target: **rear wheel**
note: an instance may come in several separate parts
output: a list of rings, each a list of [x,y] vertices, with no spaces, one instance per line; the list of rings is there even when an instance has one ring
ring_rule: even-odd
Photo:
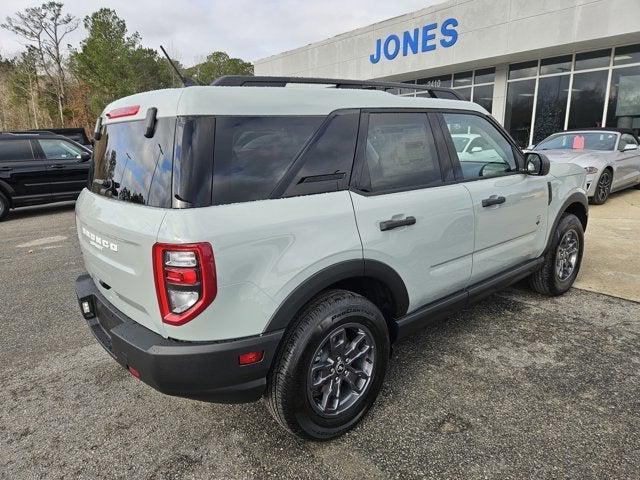
[[[554,232],[550,247],[545,255],[544,262],[538,270],[530,276],[530,286],[539,293],[556,296],[564,293],[571,288],[579,272],[584,248],[584,233],[582,225],[578,218],[574,214],[564,213],[561,218]]]
[[[0,220],[4,219],[8,213],[10,208],[9,202],[7,198],[1,193],[0,194]]]
[[[362,296],[343,290],[332,290],[322,294],[312,301],[298,316],[294,327],[283,340],[283,345],[269,380],[265,399],[271,412],[280,425],[299,437],[317,440],[327,440],[343,434],[352,428],[362,419],[377,397],[385,375],[389,356],[389,337],[385,320],[378,308]]]
[[[594,195],[591,200],[592,204],[599,205],[604,204],[608,198],[611,190],[613,176],[611,170],[605,169],[600,176],[596,188]]]

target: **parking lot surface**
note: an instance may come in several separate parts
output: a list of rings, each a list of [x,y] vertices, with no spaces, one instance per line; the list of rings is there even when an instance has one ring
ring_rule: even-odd
[[[0,350],[0,479],[59,478],[122,479],[367,478],[639,478],[640,467],[640,304],[575,288],[563,297],[551,299],[534,294],[521,285],[497,294],[396,346],[385,385],[373,410],[354,431],[330,443],[301,442],[280,430],[261,403],[235,406],[208,404],[165,396],[152,390],[119,367],[93,339],[76,306],[73,281],[84,270],[75,234],[73,204],[28,209],[12,213],[0,226],[0,307],[2,334]]]

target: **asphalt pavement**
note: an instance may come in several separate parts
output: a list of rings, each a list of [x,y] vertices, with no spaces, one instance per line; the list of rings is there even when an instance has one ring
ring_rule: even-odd
[[[0,479],[187,479],[312,478],[333,479],[488,478],[512,479],[531,478],[640,478],[640,303],[573,288],[563,297],[550,299],[533,293],[520,285],[491,297],[396,346],[383,390],[374,408],[356,429],[331,443],[303,442],[281,431],[262,403],[239,405],[216,405],[165,396],[138,381],[115,363],[94,340],[79,313],[74,293],[74,279],[84,270],[75,233],[73,203],[13,211],[0,226],[0,380]]]

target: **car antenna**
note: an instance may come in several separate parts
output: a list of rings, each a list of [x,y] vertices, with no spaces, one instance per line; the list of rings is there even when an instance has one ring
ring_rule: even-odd
[[[191,78],[183,76],[182,74],[172,60],[162,45],[160,45],[160,48],[170,64],[173,68],[182,82],[184,87],[193,86],[197,85],[196,84]]]

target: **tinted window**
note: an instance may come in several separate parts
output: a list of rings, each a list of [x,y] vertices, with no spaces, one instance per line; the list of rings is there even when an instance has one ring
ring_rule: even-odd
[[[477,70],[475,72],[474,80],[474,84],[489,83],[493,83],[495,79],[495,68],[494,67],[490,68]]]
[[[572,65],[572,55],[563,56],[546,59],[541,60],[540,73],[542,75],[554,74],[559,73],[570,72]]]
[[[217,205],[256,200],[267,199],[302,148],[323,120],[323,117],[310,116],[262,117],[249,116],[245,117],[216,117],[213,177],[213,204]]]
[[[640,129],[640,66],[612,69],[608,109],[607,112],[607,127],[614,127]]]
[[[517,170],[517,164],[511,144],[504,137],[489,121],[476,115],[462,114],[443,114],[446,123],[454,143],[464,179],[471,179],[501,175]]]
[[[94,157],[95,161],[93,181],[90,188],[95,193],[123,201],[159,207],[171,207],[171,181],[175,119],[162,118],[157,120],[155,134],[151,139],[144,136],[144,121],[135,121],[110,124],[105,126],[100,140],[95,144]]]
[[[420,79],[417,80],[417,84],[426,85],[432,87],[451,87],[451,74],[447,75]]]
[[[37,140],[44,154],[46,159],[50,160],[55,159],[77,159],[81,157],[82,150],[71,143],[58,139],[45,139],[41,140]]]
[[[640,44],[621,47],[615,48],[615,54],[613,64],[617,66],[618,65],[622,65],[640,62]]]
[[[181,207],[202,207],[211,205],[211,197],[213,162],[214,146],[215,116],[199,116],[197,117],[178,117],[176,126],[173,179],[173,194],[175,199],[183,203],[176,204]]]
[[[456,92],[460,95],[461,95],[464,100],[466,100],[470,101],[471,99],[472,90],[471,87],[467,87],[469,88],[459,88],[455,89]]]
[[[453,86],[456,87],[470,86],[472,84],[472,80],[473,72],[469,71],[470,72],[465,72],[457,73],[453,75]]]
[[[570,79],[568,75],[540,78],[538,88],[533,141],[534,144],[552,134],[563,130],[565,119],[569,83]]]
[[[583,73],[574,75],[571,97],[568,129],[591,127],[598,127],[602,126],[602,121],[608,72],[606,71],[595,71],[593,72]]]
[[[603,50],[576,54],[575,70],[582,70],[609,66],[611,54],[611,49]]]
[[[538,65],[538,61],[531,61],[515,64],[509,65],[509,73],[508,77],[510,80],[515,79],[523,78],[532,77],[536,76]]]
[[[511,135],[522,148],[528,147],[531,127],[531,120],[533,108],[535,85],[535,80],[526,80],[524,81],[511,82],[508,84],[507,103],[504,126]]]
[[[480,105],[484,108],[490,113],[492,112],[493,96],[493,92],[494,88],[493,83],[489,85],[475,86],[473,92],[473,101]]]
[[[365,151],[365,160],[372,191],[382,191],[440,184],[442,179],[435,143],[426,114],[418,113],[374,113],[369,115],[369,120]]]
[[[0,142],[0,161],[8,161],[31,160],[34,158],[32,152],[30,140],[4,140]]]
[[[338,115],[331,119],[328,125],[309,149],[305,152],[302,166],[295,176],[284,196],[290,196],[335,191],[346,187],[350,175],[355,149],[359,119],[359,113],[351,113]]]

